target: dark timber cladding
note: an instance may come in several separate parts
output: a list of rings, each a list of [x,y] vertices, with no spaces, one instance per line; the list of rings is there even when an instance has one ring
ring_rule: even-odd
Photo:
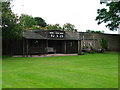
[[[36,54],[41,55],[39,54],[56,53],[76,53],[81,54],[81,48],[88,47],[88,48],[92,47],[94,49],[100,49],[104,47],[101,44],[101,40],[105,40],[106,42],[107,51],[120,51],[119,44],[118,40],[119,42],[120,35],[118,34],[100,34],[94,33],[80,32],[78,33],[66,32],[58,30],[26,30],[28,31],[24,32],[22,39],[16,40],[6,39],[2,39],[2,54],[5,55],[23,55],[23,56],[27,55],[27,56],[32,54]]]
[[[25,53],[27,56],[31,54],[41,54],[56,53],[76,53],[80,54],[81,50],[80,46],[81,47],[80,43],[81,45],[81,40],[79,40],[79,33],[75,33],[62,31],[58,30],[29,30],[25,32],[24,33],[23,38],[24,36],[23,43],[23,54],[22,52],[23,56]]]

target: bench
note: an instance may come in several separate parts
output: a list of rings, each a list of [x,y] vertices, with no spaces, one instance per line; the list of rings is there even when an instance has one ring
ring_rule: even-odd
[[[52,47],[48,47],[46,48],[45,48],[48,54],[49,53],[56,53],[56,50]]]

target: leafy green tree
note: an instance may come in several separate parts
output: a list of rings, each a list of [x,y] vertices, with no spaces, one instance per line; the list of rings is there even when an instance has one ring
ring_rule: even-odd
[[[101,44],[102,48],[107,50],[107,39],[106,41],[103,37],[101,40]]]
[[[2,3],[0,1],[0,30],[2,27],[1,28],[2,25]]]
[[[55,24],[54,26],[53,24],[53,29],[59,30],[63,30],[63,29],[59,24]]]
[[[63,28],[58,24],[56,24],[52,25],[50,24],[46,26],[45,29],[48,30],[63,30]]]
[[[75,26],[69,23],[67,23],[63,25],[63,30],[66,31],[73,32],[77,32],[77,29],[75,29]]]
[[[36,21],[36,25],[40,25],[38,26],[44,27],[48,25],[46,23],[45,20],[40,17],[35,17],[34,20]]]
[[[24,14],[23,13],[20,17],[20,22],[22,26],[26,29],[27,29],[33,26],[34,25],[36,25],[36,22],[32,16]]]
[[[2,34],[3,38],[8,39],[14,39],[21,38],[23,30],[22,26],[20,25],[18,16],[13,13],[10,6],[10,2],[1,2],[2,6]]]
[[[105,2],[107,3],[103,2],[104,3],[101,2],[102,5],[103,3],[107,5],[105,6],[109,8],[110,9],[102,8],[104,9],[99,9],[97,10],[98,16],[96,18],[97,22],[98,20],[98,25],[102,23],[106,23],[106,28],[107,26],[110,30],[114,31],[115,29],[117,31],[119,27],[120,21],[120,1],[118,2]]]
[[[40,26],[36,25],[34,25],[28,29],[37,30],[42,30]]]

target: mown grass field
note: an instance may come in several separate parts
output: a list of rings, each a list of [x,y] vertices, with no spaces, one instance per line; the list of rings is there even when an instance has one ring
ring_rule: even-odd
[[[106,53],[102,54],[88,54],[77,56],[67,56],[49,57],[31,58],[19,57],[15,58],[11,57],[3,57],[3,70],[2,74],[3,84],[3,88],[117,88],[118,86],[118,57],[117,53]]]

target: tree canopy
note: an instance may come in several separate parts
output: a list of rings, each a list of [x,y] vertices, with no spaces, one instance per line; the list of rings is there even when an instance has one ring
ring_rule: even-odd
[[[35,17],[34,20],[36,21],[36,25],[40,25],[38,26],[44,27],[48,25],[46,23],[45,20],[40,17]]]
[[[27,28],[33,27],[31,26],[36,25],[36,22],[32,16],[26,14],[22,14],[20,17],[20,21],[21,25],[26,29]]]
[[[115,31],[116,30],[117,31],[119,27],[120,21],[120,1],[118,2],[101,2],[101,4],[107,4],[105,5],[109,8],[108,9],[104,8],[100,9],[97,10],[98,16],[96,18],[97,22],[98,20],[98,25],[102,23],[106,23],[106,27],[108,27],[111,31]]]
[[[63,30],[66,31],[73,32],[77,32],[77,29],[75,29],[75,25],[69,24],[71,23],[67,23],[63,25]]]
[[[2,37],[8,39],[13,39],[20,38],[22,35],[22,31],[23,29],[19,22],[19,17],[13,13],[10,6],[10,2],[1,2],[2,6]]]
[[[58,24],[53,24],[55,25],[50,24],[45,27],[47,30],[63,30],[63,28]]]
[[[29,29],[43,30],[57,30],[66,31],[73,32],[77,32],[77,29],[75,29],[75,26],[69,23],[67,23],[62,26],[58,25],[60,24],[54,24],[53,25],[51,24],[46,25],[48,26],[42,27],[38,25],[35,25]]]

